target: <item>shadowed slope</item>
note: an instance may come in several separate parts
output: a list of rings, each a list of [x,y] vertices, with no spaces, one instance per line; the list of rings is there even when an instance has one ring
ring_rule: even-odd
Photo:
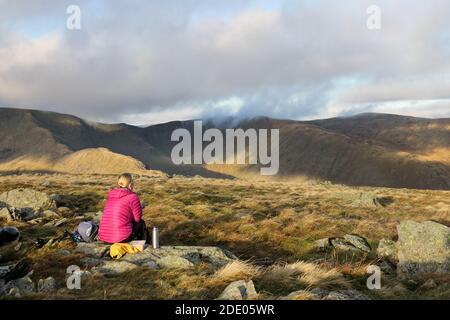
[[[271,178],[291,179],[306,178],[329,180],[343,184],[436,189],[450,189],[450,119],[435,120],[380,114],[365,114],[353,117],[329,119],[305,122],[259,117],[238,122],[232,119],[217,125],[210,121],[204,121],[204,131],[209,127],[253,129],[280,129],[280,166],[279,175]],[[176,166],[171,162],[170,153],[176,143],[169,140],[174,129],[185,128],[193,134],[193,121],[176,121],[142,128],[123,124],[104,124],[89,122],[73,116],[32,110],[0,109],[0,170],[54,170],[63,166],[77,173],[84,170],[99,170],[104,173],[127,162],[131,169],[142,168],[160,170],[171,174],[200,175],[211,177],[229,177],[233,176],[253,178],[260,177],[259,166],[215,165],[211,166],[193,165]],[[94,166],[95,155],[106,164],[109,156],[113,158],[110,165]],[[75,153],[87,149],[107,148],[95,151],[91,150],[84,153]],[[119,158],[121,154],[135,159]]]

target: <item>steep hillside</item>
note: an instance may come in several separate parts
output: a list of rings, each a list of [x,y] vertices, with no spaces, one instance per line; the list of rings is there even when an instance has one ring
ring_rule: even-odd
[[[342,118],[336,118],[312,121],[310,123],[321,127],[325,129],[368,140],[383,146],[416,154],[435,161],[441,161],[450,164],[450,131],[450,119],[428,119],[402,116],[387,114],[379,114],[369,113],[352,117]]]
[[[378,143],[374,140],[327,129],[313,124],[286,120],[275,120],[267,118],[260,118],[242,122],[238,125],[244,129],[251,128],[280,128],[280,165],[279,178],[288,179],[298,177],[304,177],[330,180],[336,182],[353,185],[364,185],[414,188],[445,189],[450,189],[450,167],[442,161],[425,161],[415,154],[403,150],[394,146],[388,147],[383,143]],[[239,170],[225,166],[210,166],[209,169],[239,174]],[[247,176],[249,169],[258,174],[259,167],[255,166],[251,169],[243,165],[243,174]]]
[[[352,185],[360,185],[436,189],[450,189],[450,119],[439,119],[435,120],[380,114],[365,114],[352,117],[329,119],[305,122],[288,120],[277,120],[264,117],[249,119],[238,122],[232,119],[215,125],[212,121],[204,121],[204,130],[210,127],[229,128],[280,129],[280,164],[279,175],[271,178],[280,179],[317,179]],[[176,121],[142,128],[123,124],[103,124],[89,122],[73,116],[30,110],[0,109],[0,170],[32,170],[100,173],[149,169],[160,170],[170,174],[199,175],[211,177],[232,177],[261,178],[258,165],[214,165],[207,166],[197,165],[176,166],[171,162],[170,153],[176,143],[169,140],[174,129],[185,128],[193,133],[193,121]]]

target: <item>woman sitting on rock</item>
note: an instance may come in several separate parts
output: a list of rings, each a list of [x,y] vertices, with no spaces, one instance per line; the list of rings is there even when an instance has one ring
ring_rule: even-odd
[[[145,223],[142,219],[142,209],[140,200],[137,194],[133,192],[133,182],[131,174],[125,173],[119,176],[118,183],[119,187],[114,189],[109,192],[105,205],[103,215],[100,222],[99,231],[99,239],[104,242],[108,243],[129,242],[133,240],[142,240],[149,241],[149,234]]]

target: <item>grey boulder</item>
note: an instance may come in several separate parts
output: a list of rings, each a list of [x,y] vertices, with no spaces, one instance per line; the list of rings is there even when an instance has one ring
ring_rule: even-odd
[[[444,225],[431,221],[427,221],[420,223],[412,221],[403,221],[397,226],[398,236],[397,248],[399,262],[397,266],[398,275],[402,278],[411,278],[417,275],[434,273],[443,274],[448,274],[450,271],[450,228]]]
[[[0,202],[4,202],[9,207],[13,207],[22,211],[32,212],[48,210],[52,210],[56,208],[55,201],[50,198],[47,194],[32,189],[22,188],[8,191],[0,195]]]
[[[231,283],[226,287],[222,293],[218,298],[218,300],[243,300],[255,298],[257,297],[257,293],[255,289],[254,284],[252,280],[246,281],[242,280],[238,280]]]

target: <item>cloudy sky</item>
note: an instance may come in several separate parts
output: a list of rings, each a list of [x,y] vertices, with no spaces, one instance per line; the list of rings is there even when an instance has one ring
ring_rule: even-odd
[[[0,0],[0,107],[32,108],[74,114],[91,120],[145,124],[192,118],[233,116],[244,117],[263,115],[279,118],[308,119],[350,115],[363,112],[383,112],[428,117],[450,117],[450,0],[373,0],[325,1],[299,0],[295,1],[233,0],[198,1],[192,0],[133,0],[129,1],[111,0]],[[67,6],[75,4],[81,8],[81,30],[70,30],[66,28]],[[367,29],[367,8],[374,3],[381,9],[381,30]]]

